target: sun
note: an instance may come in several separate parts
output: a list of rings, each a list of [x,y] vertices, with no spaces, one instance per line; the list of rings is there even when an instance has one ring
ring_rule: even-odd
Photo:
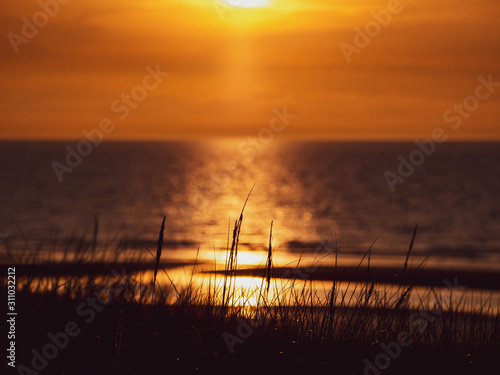
[[[266,7],[270,5],[270,0],[221,0],[225,3],[233,7],[244,8],[255,8]]]

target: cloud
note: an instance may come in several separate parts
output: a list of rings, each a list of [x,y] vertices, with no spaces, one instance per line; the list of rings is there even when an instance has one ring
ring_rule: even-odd
[[[383,1],[366,3],[316,1],[312,2],[294,1],[285,7],[267,10],[236,10],[221,21],[212,6],[192,6],[188,1],[105,2],[72,0],[15,55],[6,36],[0,46],[3,90],[0,94],[0,107],[4,115],[0,127],[4,137],[54,137],[80,137],[82,129],[91,127],[104,116],[110,116],[110,103],[141,81],[146,66],[159,64],[172,75],[121,125],[115,136],[134,138],[152,134],[166,138],[180,135],[234,135],[253,134],[266,124],[271,108],[288,104],[301,114],[287,134],[329,137],[373,137],[375,133],[407,138],[425,135],[441,121],[442,112],[473,89],[477,74],[491,74],[500,78],[500,28],[496,19],[500,4],[486,0],[470,3],[421,1],[418,5],[411,3],[358,55],[348,64],[339,48],[341,42],[352,42],[356,26],[361,28],[373,18],[369,11],[379,11],[388,5]],[[5,36],[11,31],[20,31],[22,16],[29,17],[38,10],[38,4],[10,1],[3,3],[0,33]],[[499,116],[498,106],[484,105],[476,115],[474,130],[463,131],[464,136],[491,136],[491,119]]]

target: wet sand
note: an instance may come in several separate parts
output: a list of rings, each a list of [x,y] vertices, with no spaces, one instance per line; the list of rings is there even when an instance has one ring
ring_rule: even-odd
[[[373,282],[387,284],[410,285],[444,287],[452,285],[476,289],[500,290],[500,271],[486,271],[431,269],[421,269],[417,270],[407,269],[404,273],[402,268],[382,267],[371,267],[369,270],[365,267],[338,267],[336,271],[334,266],[323,266],[321,267],[280,267],[274,268],[272,274],[274,278],[297,279],[327,281],[332,281]],[[265,273],[265,269],[261,268],[250,268],[235,271],[237,276],[247,276],[264,277]],[[223,271],[218,271],[218,273],[223,273]]]

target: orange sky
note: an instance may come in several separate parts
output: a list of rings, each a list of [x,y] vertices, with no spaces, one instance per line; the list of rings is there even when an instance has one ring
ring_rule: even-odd
[[[231,136],[254,135],[269,125],[274,107],[285,107],[296,116],[280,137],[344,140],[395,140],[430,136],[433,128],[442,127],[453,140],[500,139],[500,87],[469,116],[457,131],[443,120],[443,112],[476,91],[479,75],[500,81],[500,2],[496,0],[401,0],[402,12],[392,15],[390,22],[348,63],[339,46],[343,42],[354,45],[355,27],[363,28],[374,18],[370,12],[387,10],[389,1],[367,0],[276,0],[266,8],[232,8],[220,17],[212,0],[67,0],[34,37],[19,45],[16,54],[8,36],[10,32],[22,36],[23,16],[31,19],[41,8],[36,1],[2,0],[1,5],[1,46],[0,139],[81,139],[83,130],[97,128],[102,117],[112,119],[116,127],[107,139],[171,139],[204,136]],[[141,83],[148,67],[158,66],[169,75],[125,118],[111,108],[112,103]]]

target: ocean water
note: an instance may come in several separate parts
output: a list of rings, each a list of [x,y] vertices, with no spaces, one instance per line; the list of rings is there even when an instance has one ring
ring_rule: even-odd
[[[259,260],[251,254],[261,254],[268,246],[270,225],[273,220],[273,245],[283,261],[305,255],[313,256],[321,243],[327,249],[338,248],[340,258],[356,262],[374,241],[373,260],[385,264],[402,264],[410,242],[414,228],[418,224],[413,255],[416,261],[429,257],[429,266],[500,269],[500,168],[500,143],[440,143],[429,157],[391,191],[384,174],[387,170],[397,174],[400,155],[406,159],[417,146],[411,143],[263,142],[244,140],[226,140],[209,142],[103,142],[59,181],[52,165],[54,161],[65,163],[67,145],[75,149],[78,142],[0,142],[0,234],[13,244],[35,247],[42,242],[50,242],[57,238],[60,243],[83,235],[92,236],[94,217],[99,219],[99,242],[116,241],[124,248],[143,247],[154,248],[162,217],[166,215],[165,248],[172,257],[190,259],[198,247],[210,259],[212,251],[226,249],[229,228],[239,216],[246,198],[254,186],[245,208],[240,242],[250,264]]]

